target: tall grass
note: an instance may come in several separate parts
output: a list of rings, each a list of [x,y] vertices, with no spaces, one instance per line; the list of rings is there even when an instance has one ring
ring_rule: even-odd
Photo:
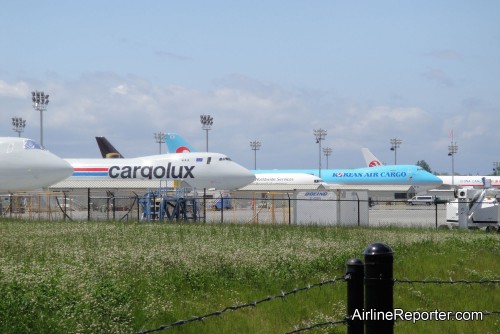
[[[218,310],[228,306],[249,302],[343,274],[346,260],[350,258],[362,258],[362,252],[369,243],[382,240],[395,250],[394,276],[398,278],[459,280],[498,279],[500,275],[500,235],[482,232],[384,228],[347,228],[308,226],[189,224],[89,223],[2,221],[0,225],[0,333],[131,333]],[[344,318],[345,312],[345,283],[339,282],[287,297],[283,300],[260,304],[254,308],[247,308],[166,331],[178,333],[283,333],[300,326]],[[411,311],[436,309],[454,311],[483,310],[500,311],[500,287],[496,285],[433,285],[400,283],[395,285],[395,306]],[[500,316],[488,316],[483,321],[467,322],[397,322],[396,333],[499,333]],[[344,325],[321,328],[315,332],[346,333]]]

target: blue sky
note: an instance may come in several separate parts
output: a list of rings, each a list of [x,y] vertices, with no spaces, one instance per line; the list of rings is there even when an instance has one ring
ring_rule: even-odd
[[[330,168],[355,168],[365,165],[359,148],[367,147],[385,163],[394,163],[394,153],[389,150],[391,137],[403,140],[397,152],[397,163],[412,164],[424,159],[435,172],[451,173],[451,158],[447,155],[451,129],[458,147],[455,157],[455,171],[462,174],[489,174],[495,161],[500,161],[500,19],[500,2],[491,0],[479,1],[188,1],[11,1],[3,4],[0,14],[0,108],[2,136],[16,135],[11,126],[11,117],[18,116],[27,120],[24,136],[40,140],[40,116],[31,106],[31,90],[42,90],[51,95],[49,106],[44,115],[44,145],[60,157],[100,157],[94,136],[106,136],[127,158],[158,153],[153,132],[177,132],[201,150],[205,149],[205,134],[198,119],[201,114],[212,114],[215,123],[209,133],[209,150],[225,153],[248,168],[253,168],[255,158],[248,142],[259,139],[263,145],[257,153],[257,168],[317,168],[319,151],[312,130],[321,128],[329,131],[321,146],[334,148],[329,160]]]

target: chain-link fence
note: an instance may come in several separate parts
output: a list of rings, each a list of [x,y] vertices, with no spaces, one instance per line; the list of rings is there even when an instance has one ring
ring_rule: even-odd
[[[180,190],[149,191],[143,190],[121,190],[79,189],[70,191],[22,193],[2,196],[0,203],[3,217],[33,220],[84,220],[97,221],[101,220],[122,221],[174,221],[212,223],[292,224],[383,226],[437,227],[447,222],[447,201],[435,202],[429,205],[410,205],[407,199],[391,200],[385,197],[371,197],[366,190],[307,191],[225,192],[199,192]],[[300,193],[312,196],[299,196]]]

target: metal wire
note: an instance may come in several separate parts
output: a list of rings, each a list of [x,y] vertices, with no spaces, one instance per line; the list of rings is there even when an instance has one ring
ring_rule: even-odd
[[[226,307],[220,310],[214,312],[199,316],[194,316],[189,319],[185,320],[179,320],[167,325],[162,325],[157,328],[148,330],[143,330],[137,333],[144,334],[156,332],[175,327],[180,326],[196,321],[201,321],[207,318],[216,316],[220,316],[226,312],[232,310],[236,310],[251,307],[255,307],[259,304],[271,301],[273,300],[286,298],[286,297],[299,292],[309,290],[313,288],[319,287],[341,281],[345,281],[348,279],[344,276],[338,278],[336,277],[311,285],[306,286],[301,288],[296,288],[292,290],[285,292],[283,291],[279,294],[273,296],[269,296],[262,299],[251,302],[244,304],[240,304]]]

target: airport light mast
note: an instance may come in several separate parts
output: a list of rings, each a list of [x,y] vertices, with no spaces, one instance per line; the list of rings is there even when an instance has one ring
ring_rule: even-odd
[[[328,161],[329,161],[328,157],[330,156],[332,152],[332,148],[328,147],[324,147],[326,148],[323,148],[323,152],[326,157],[326,163],[327,161],[326,168],[327,170],[329,167]]]
[[[393,151],[394,151],[394,165],[397,165],[397,148],[401,147],[399,146],[402,142],[403,141],[397,138],[392,138],[394,139],[390,139],[391,146],[390,150]]]
[[[32,91],[32,96],[33,108],[36,110],[40,112],[40,144],[43,148],[44,147],[43,140],[43,111],[45,111],[49,102],[49,94],[45,95],[43,91],[39,92],[40,91]]]
[[[163,143],[164,143],[166,139],[166,133],[160,132],[156,133],[154,133],[155,142],[159,144],[159,154],[162,154],[162,148],[161,150],[162,144]]]
[[[26,125],[26,120],[24,120],[20,117],[13,117],[12,120],[13,130],[18,133],[18,137],[20,137],[22,132],[23,132]]]
[[[321,129],[322,128],[313,130],[314,135],[316,139],[316,143],[320,144],[319,145],[319,176],[321,179],[321,141],[324,140],[327,134],[327,130]]]
[[[202,124],[202,130],[205,130],[206,132],[206,152],[208,152],[208,131],[211,130],[211,126],[213,125],[213,117],[212,117],[209,115],[200,115],[200,120]]]
[[[261,145],[261,142],[257,141],[250,141],[250,144],[251,148],[254,152],[254,170],[258,169],[256,167],[256,151],[260,149]]]
[[[454,166],[454,156],[457,152],[458,150],[458,146],[454,140],[453,137],[453,132],[451,132],[451,145],[448,146],[449,151],[448,156],[451,156],[452,160],[452,187],[454,187],[454,177],[455,173]]]

